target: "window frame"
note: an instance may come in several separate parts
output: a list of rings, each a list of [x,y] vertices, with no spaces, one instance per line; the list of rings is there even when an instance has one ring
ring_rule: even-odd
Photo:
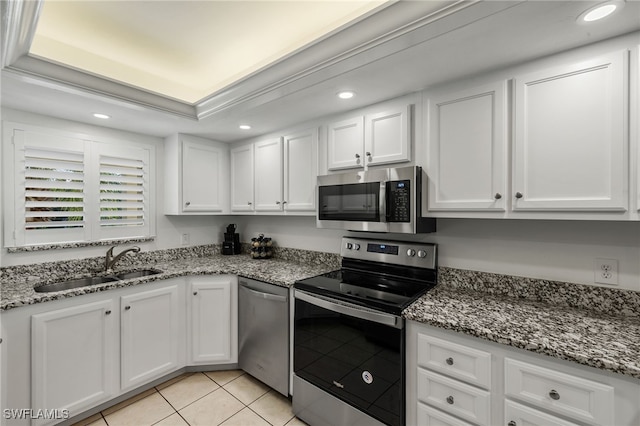
[[[3,205],[4,247],[8,249],[18,249],[28,247],[50,246],[55,249],[57,245],[73,244],[80,246],[104,242],[116,242],[120,240],[143,239],[155,238],[156,229],[156,145],[138,141],[133,137],[127,140],[107,138],[95,135],[9,122],[4,122],[2,150],[3,154]],[[24,146],[33,146],[62,152],[66,151],[81,152],[84,157],[84,228],[64,228],[44,231],[39,229],[36,234],[26,230],[26,206],[25,155]],[[142,162],[143,178],[143,226],[100,226],[100,155],[127,158],[140,158]]]

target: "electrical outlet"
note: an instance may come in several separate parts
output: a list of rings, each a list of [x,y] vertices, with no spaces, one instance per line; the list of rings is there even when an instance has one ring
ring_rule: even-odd
[[[614,259],[607,259],[597,258],[594,262],[594,282],[602,284],[617,285],[618,283],[618,260]]]
[[[184,245],[188,245],[190,242],[190,235],[187,233],[183,233],[181,237],[181,244]]]

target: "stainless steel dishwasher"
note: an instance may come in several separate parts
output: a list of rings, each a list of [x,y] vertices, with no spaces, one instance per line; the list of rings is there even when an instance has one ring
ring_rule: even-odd
[[[239,344],[239,367],[248,373],[287,397],[289,393],[289,305],[288,301],[289,289],[258,281],[239,277],[239,306],[238,310]]]

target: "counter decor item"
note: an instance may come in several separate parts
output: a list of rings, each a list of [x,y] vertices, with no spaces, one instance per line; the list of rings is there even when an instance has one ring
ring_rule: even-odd
[[[241,248],[241,244],[239,240],[239,234],[235,232],[236,230],[236,224],[229,224],[226,231],[224,235],[224,241],[222,245],[222,255],[230,255],[241,254],[242,250]]]
[[[259,234],[258,238],[251,238],[251,259],[268,259],[272,257],[273,253],[273,243],[271,237],[265,237],[264,234]]]

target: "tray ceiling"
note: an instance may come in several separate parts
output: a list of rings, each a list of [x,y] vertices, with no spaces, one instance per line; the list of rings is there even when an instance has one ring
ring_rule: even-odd
[[[327,36],[364,16],[383,5],[385,1],[115,1],[60,1],[46,0],[43,4],[29,52],[32,56],[136,87],[187,103],[194,104],[221,89]]]

